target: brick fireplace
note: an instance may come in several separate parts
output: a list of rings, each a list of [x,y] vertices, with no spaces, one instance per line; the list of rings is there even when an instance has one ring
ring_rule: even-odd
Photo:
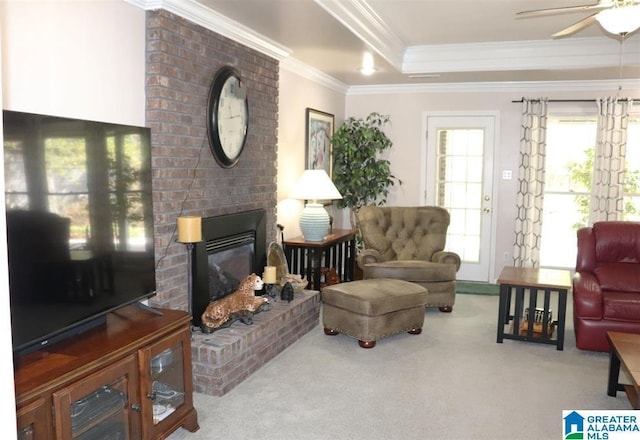
[[[180,215],[194,215],[204,217],[261,209],[266,210],[266,242],[274,241],[276,234],[276,204],[278,92],[278,61],[250,49],[164,10],[147,11],[147,77],[146,82],[147,122],[152,134],[152,157],[153,191],[157,270],[157,294],[153,301],[155,305],[177,309],[187,310],[187,291],[188,279],[186,246],[176,242],[176,218]],[[215,73],[227,63],[236,66],[247,86],[250,111],[250,123],[245,148],[237,166],[224,170],[215,161],[210,151],[206,130],[206,111],[209,88]]]
[[[188,310],[188,271],[186,247],[176,241],[176,218],[180,215],[193,215],[205,217],[262,209],[266,211],[266,244],[276,238],[276,196],[279,62],[274,59],[164,10],[147,11],[146,88],[146,119],[152,133],[152,160],[157,294],[151,301],[154,306]],[[197,391],[221,395],[244,378],[282,349],[282,339],[290,343],[317,323],[318,301],[316,296],[310,296],[302,307],[302,296],[288,307],[258,314],[252,327],[237,323],[245,334],[222,338],[232,340],[228,349],[216,341],[194,339],[194,372],[202,370],[196,362],[220,358],[224,353],[236,351],[241,344],[246,349],[231,364],[226,359],[223,370],[234,372],[225,379],[203,377],[208,386],[195,385]],[[224,170],[215,161],[210,151],[206,131],[206,111],[209,88],[214,75],[223,65],[232,65],[238,69],[247,88],[250,114],[248,135],[244,151],[236,167]],[[297,331],[297,335],[290,337],[267,336],[277,327],[279,332]],[[276,322],[264,328],[258,323],[273,318]],[[249,342],[258,344],[246,352]],[[261,345],[266,341],[273,342],[268,348]],[[296,309],[301,315],[292,319]],[[218,382],[217,388],[208,385]]]

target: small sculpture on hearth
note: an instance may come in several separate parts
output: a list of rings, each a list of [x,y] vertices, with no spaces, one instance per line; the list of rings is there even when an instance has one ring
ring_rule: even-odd
[[[220,328],[228,326],[236,320],[240,320],[246,324],[252,324],[254,314],[264,310],[268,310],[272,307],[268,299],[263,296],[256,296],[254,291],[263,289],[264,283],[260,277],[253,273],[245,278],[240,284],[236,291],[220,299],[211,302],[207,307],[202,315],[202,330],[206,333],[210,333]]]
[[[278,285],[274,284],[269,284],[265,283],[264,288],[264,295],[275,299],[280,292],[280,288]]]
[[[286,282],[283,287],[282,286],[280,297],[281,295],[281,300],[285,301],[290,302],[293,300],[294,296],[294,289],[290,282]]]

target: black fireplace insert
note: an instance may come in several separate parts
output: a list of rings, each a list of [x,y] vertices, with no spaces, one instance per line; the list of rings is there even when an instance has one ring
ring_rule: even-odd
[[[255,210],[204,218],[202,220],[202,242],[195,244],[192,268],[193,284],[192,310],[193,316],[193,325],[201,326],[201,315],[211,301],[221,298],[234,291],[240,281],[253,272],[261,275],[266,261],[266,209]]]

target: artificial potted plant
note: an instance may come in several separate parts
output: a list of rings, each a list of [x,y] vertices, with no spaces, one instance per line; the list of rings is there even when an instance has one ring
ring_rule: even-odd
[[[362,206],[371,205],[385,205],[390,187],[397,183],[403,183],[391,173],[389,161],[380,157],[383,153],[393,145],[382,129],[389,121],[389,116],[374,112],[362,119],[351,117],[344,121],[332,137],[333,150],[333,182],[344,198],[337,201],[337,208],[349,208],[351,227],[359,229],[357,218],[357,212]]]

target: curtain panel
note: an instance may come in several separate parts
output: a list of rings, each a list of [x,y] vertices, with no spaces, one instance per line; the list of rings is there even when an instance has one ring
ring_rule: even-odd
[[[625,166],[627,130],[632,101],[610,97],[597,100],[598,109],[597,130],[590,208],[590,223],[601,221],[622,220],[624,210],[623,201],[625,174]]]
[[[539,267],[542,223],[546,146],[547,108],[548,104],[546,98],[531,100],[523,98],[521,125],[520,160],[518,175],[517,214],[515,224],[515,238],[513,254],[514,266],[519,267]]]

